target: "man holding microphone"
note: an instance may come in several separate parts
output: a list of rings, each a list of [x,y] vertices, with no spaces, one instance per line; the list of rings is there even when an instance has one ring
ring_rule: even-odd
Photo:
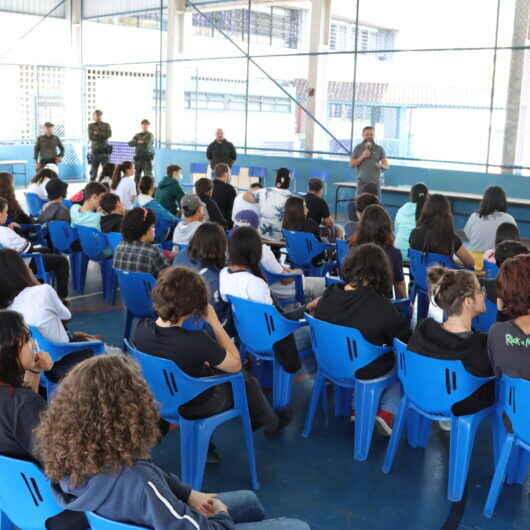
[[[368,126],[363,129],[363,141],[354,148],[351,160],[349,166],[352,168],[357,168],[357,195],[363,194],[366,184],[371,183],[377,185],[378,197],[381,198],[381,190],[380,185],[381,171],[387,171],[389,166],[384,149],[374,142],[374,127]]]

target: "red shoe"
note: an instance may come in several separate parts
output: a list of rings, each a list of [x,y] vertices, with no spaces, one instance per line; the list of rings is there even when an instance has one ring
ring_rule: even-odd
[[[386,436],[391,436],[394,418],[394,414],[388,412],[383,410],[379,410],[376,419],[376,424],[378,431],[382,434]]]

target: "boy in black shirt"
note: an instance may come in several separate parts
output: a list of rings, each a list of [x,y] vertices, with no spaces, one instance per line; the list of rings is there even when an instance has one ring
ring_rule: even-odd
[[[237,195],[235,188],[230,183],[230,169],[228,165],[223,163],[220,163],[215,166],[214,171],[213,191],[212,198],[217,204],[224,218],[227,222],[229,230],[233,227],[232,217],[232,213],[234,201]]]
[[[105,215],[101,218],[101,231],[105,233],[116,232],[121,232],[121,225],[124,215],[124,209],[119,197],[113,193],[105,193],[100,200],[100,208]]]
[[[322,197],[324,190],[324,184],[322,180],[318,178],[311,178],[308,184],[309,191],[304,197],[306,205],[308,209],[308,217],[314,220],[317,225],[323,224],[327,229],[327,234],[322,234],[330,240],[333,240],[337,237],[343,237],[342,231],[335,225],[330,213],[327,202]]]

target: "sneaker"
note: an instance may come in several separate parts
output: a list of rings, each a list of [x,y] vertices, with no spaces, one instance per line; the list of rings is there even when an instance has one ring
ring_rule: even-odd
[[[438,424],[441,430],[445,432],[450,432],[451,430],[451,422],[449,421],[438,421]]]
[[[384,410],[380,410],[377,415],[376,420],[376,427],[380,433],[386,436],[391,436],[394,418],[394,415]]]

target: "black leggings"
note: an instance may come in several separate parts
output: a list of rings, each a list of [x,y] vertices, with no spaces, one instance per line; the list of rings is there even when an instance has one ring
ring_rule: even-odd
[[[41,248],[37,250],[32,248],[31,252],[42,254],[44,265],[46,271],[55,273],[57,285],[57,292],[60,298],[63,299],[67,298],[68,294],[69,270],[69,266],[68,259],[64,256],[57,254],[53,254],[49,249]],[[30,265],[31,270],[36,273],[37,269],[33,259]]]

